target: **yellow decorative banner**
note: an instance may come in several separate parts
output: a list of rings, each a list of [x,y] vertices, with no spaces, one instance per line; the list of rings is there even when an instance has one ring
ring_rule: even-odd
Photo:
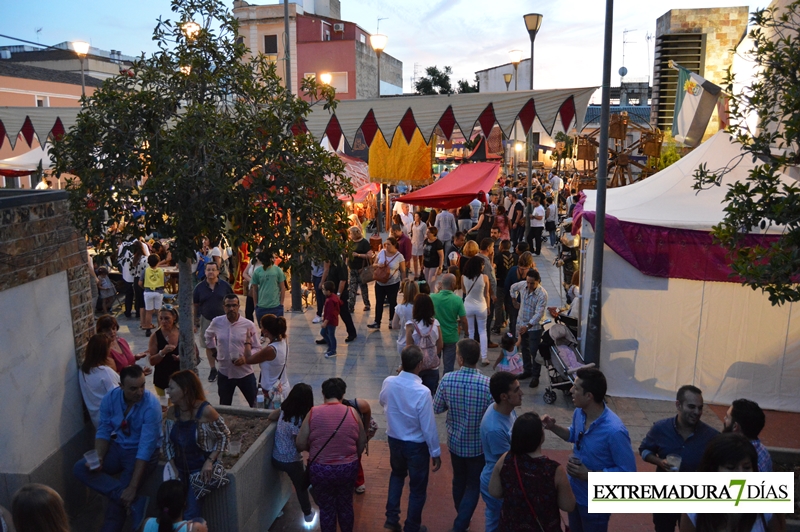
[[[409,185],[422,185],[432,183],[431,165],[436,144],[435,139],[428,145],[417,128],[414,132],[411,143],[407,143],[405,137],[398,127],[395,133],[393,144],[390,148],[382,134],[379,130],[370,146],[369,157],[369,171],[372,182],[388,184],[396,184],[402,182]]]

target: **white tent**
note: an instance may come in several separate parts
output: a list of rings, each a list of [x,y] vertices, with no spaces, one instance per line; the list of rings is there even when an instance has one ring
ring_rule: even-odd
[[[705,401],[726,404],[742,396],[756,401],[765,408],[800,412],[800,304],[772,306],[766,295],[735,283],[646,275],[610,247],[608,233],[605,242],[602,305],[602,340],[600,367],[608,378],[610,393],[617,396],[674,400],[675,391],[683,384],[693,384],[703,389]],[[743,179],[754,164],[724,132],[720,132],[677,163],[641,182],[608,191],[606,213],[623,224],[645,230],[693,230],[704,236],[724,217],[722,201],[729,183]],[[724,177],[722,186],[699,192],[692,189],[693,174],[702,162],[711,170],[729,167],[733,170]],[[594,245],[589,244],[583,265],[582,287],[590,287]],[[595,212],[596,192],[587,190],[584,212]],[[584,217],[581,228],[583,238],[593,238],[592,227]],[[664,242],[653,240],[652,256],[662,251]],[[586,324],[588,301],[586,296],[582,311],[582,324]],[[766,232],[778,233],[780,228],[772,228]],[[627,251],[616,246],[624,256]]]
[[[52,161],[50,157],[50,144],[46,143],[44,149],[35,148],[18,156],[2,160],[0,160],[0,176],[3,170],[7,170],[13,172],[17,175],[21,172],[25,172],[32,173],[40,170],[40,164],[42,170],[46,170],[52,167]]]

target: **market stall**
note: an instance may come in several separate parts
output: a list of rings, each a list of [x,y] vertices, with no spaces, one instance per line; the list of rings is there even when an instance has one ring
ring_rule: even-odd
[[[463,164],[444,177],[430,185],[398,198],[402,202],[420,206],[444,209],[456,208],[467,204],[476,198],[486,203],[488,199],[488,194],[498,179],[500,171],[500,163],[485,163]]]

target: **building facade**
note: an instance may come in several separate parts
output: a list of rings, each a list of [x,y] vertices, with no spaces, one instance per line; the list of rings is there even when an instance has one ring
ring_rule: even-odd
[[[302,79],[309,76],[317,77],[324,73],[331,73],[331,84],[336,90],[338,100],[372,98],[378,97],[377,56],[370,44],[368,32],[354,23],[340,20],[340,5],[338,0],[298,0],[289,2],[289,34],[292,90],[297,93]],[[285,53],[283,42],[284,26],[284,4],[253,5],[241,0],[235,0],[233,13],[240,23],[240,38],[252,52],[265,54],[269,59],[278,62],[278,72],[285,78],[285,68],[282,63]],[[381,96],[402,94],[402,62],[383,52],[381,56]]]
[[[670,132],[672,125],[678,77],[678,71],[669,67],[670,59],[713,83],[722,86],[726,70],[733,62],[733,51],[746,34],[749,15],[747,6],[699,9],[677,9],[669,11],[657,19],[655,49],[651,125]],[[719,131],[716,110],[707,127],[705,138]]]

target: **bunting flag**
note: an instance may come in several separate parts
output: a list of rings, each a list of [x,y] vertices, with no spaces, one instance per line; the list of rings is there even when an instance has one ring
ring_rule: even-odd
[[[427,144],[418,129],[413,130],[410,142],[406,142],[406,138],[398,126],[391,148],[383,137],[382,131],[378,130],[369,150],[369,174],[372,182],[391,184],[403,183],[416,186],[430,183],[432,179],[431,168],[433,153],[436,143],[435,135],[431,144]]]
[[[675,65],[679,70],[679,76],[677,88],[672,130],[673,138],[678,142],[689,147],[695,147],[700,144],[721,92],[721,88],[698,75],[682,67]]]

